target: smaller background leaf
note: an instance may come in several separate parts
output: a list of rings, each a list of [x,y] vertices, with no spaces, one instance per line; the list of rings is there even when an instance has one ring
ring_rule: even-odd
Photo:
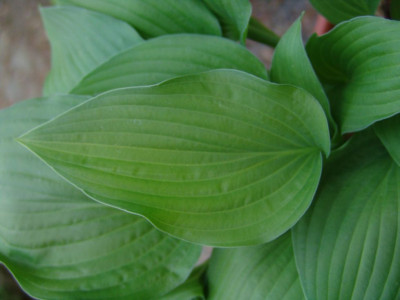
[[[396,163],[400,166],[400,114],[390,118],[386,120],[381,121],[375,124],[374,127],[376,133]]]
[[[359,16],[369,15],[373,15],[377,9],[380,2],[380,0],[309,0],[316,10],[317,10],[328,19],[331,23],[336,24],[350,19]]]
[[[234,249],[214,249],[210,262],[209,269],[207,273],[208,291],[210,300],[245,300],[249,299],[256,300],[305,300],[301,286],[295,263],[290,231],[274,241],[261,246],[253,247],[245,247]]]
[[[228,37],[234,40],[239,40],[243,45],[245,42],[247,34],[247,30],[252,12],[252,8],[251,4],[249,0],[203,0],[208,6],[218,17],[221,23],[224,36]]]
[[[72,92],[79,94],[96,94],[117,88],[155,84],[165,80],[184,75],[217,69],[238,69],[267,80],[268,75],[264,66],[255,56],[244,47],[224,38],[213,36],[180,34],[159,37],[145,42],[117,55],[85,77]]]
[[[316,98],[324,110],[330,125],[332,135],[338,134],[337,130],[337,126],[331,115],[329,101],[318,78],[315,73],[303,45],[301,30],[301,15],[294,23],[280,40],[274,52],[270,74],[272,81],[283,84],[291,84],[303,88]]]
[[[180,33],[195,33],[213,35],[221,35],[221,29],[217,19],[207,8],[202,0],[120,0],[54,0],[59,4],[80,6],[109,15],[126,22],[133,26],[143,37],[148,38],[169,34]]]
[[[51,7],[41,8],[41,13],[45,28],[51,45],[52,55],[52,65],[51,70],[45,82],[44,91],[44,95],[68,93],[84,76],[111,57],[116,54],[142,41],[142,39],[134,29],[124,22],[102,14],[81,8],[66,6],[57,6]]]

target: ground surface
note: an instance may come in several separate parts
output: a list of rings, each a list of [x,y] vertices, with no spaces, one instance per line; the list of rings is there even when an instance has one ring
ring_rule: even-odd
[[[21,100],[40,96],[43,83],[50,66],[50,51],[39,15],[38,6],[48,4],[47,0],[0,0],[0,108],[5,108],[13,103]],[[253,15],[281,36],[301,12],[305,10],[305,16],[303,20],[303,36],[305,40],[312,32],[317,14],[307,0],[253,0]],[[4,268],[0,266],[0,299],[9,300],[29,299],[20,292],[10,276]],[[248,46],[266,65],[270,65],[273,52],[271,48],[249,41]]]

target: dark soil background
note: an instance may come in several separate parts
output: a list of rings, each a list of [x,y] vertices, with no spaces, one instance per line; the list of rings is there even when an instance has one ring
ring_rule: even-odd
[[[50,49],[40,18],[38,7],[49,5],[47,0],[0,0],[0,108],[5,108],[13,103],[21,100],[40,96],[45,77],[50,67]],[[252,0],[253,6],[253,15],[278,34],[282,35],[298,17],[302,11],[306,11],[303,20],[303,37],[305,41],[313,31],[317,14],[307,0]],[[0,264],[0,300],[9,300],[31,299],[22,293],[10,274]],[[249,40],[248,45],[249,49],[263,61],[268,68],[272,60],[273,49]]]

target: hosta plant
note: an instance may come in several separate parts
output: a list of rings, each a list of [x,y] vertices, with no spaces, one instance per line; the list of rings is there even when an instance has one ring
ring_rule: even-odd
[[[300,16],[281,38],[251,17],[252,6],[248,0],[87,0],[56,0],[54,6],[41,8],[42,19],[52,48],[52,68],[45,83],[42,98],[23,101],[0,111],[0,259],[28,294],[38,299],[333,299],[400,299],[400,38],[399,1],[392,1],[391,19],[373,16],[380,1],[311,0],[312,5],[335,26],[331,31],[321,36],[314,35],[303,45]],[[247,37],[276,47],[270,71],[245,47]],[[195,267],[203,246],[214,247],[211,258],[202,265]]]

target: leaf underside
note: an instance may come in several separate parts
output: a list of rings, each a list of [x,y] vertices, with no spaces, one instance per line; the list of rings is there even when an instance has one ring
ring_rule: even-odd
[[[252,54],[246,48],[226,39],[212,36],[190,35],[181,34],[164,36],[150,40],[117,55],[85,77],[72,92],[79,94],[88,94],[92,95],[118,88],[155,84],[174,77],[216,69],[238,69],[265,79],[269,78],[264,65]]]
[[[200,253],[200,247],[171,238],[159,232],[143,218],[101,205],[91,200],[65,182],[61,178],[14,140],[21,133],[82,102],[86,97],[70,96],[28,100],[0,112],[0,207],[0,259],[11,271],[26,292],[35,297],[49,299],[146,299],[160,296],[174,289],[188,276]]]
[[[208,245],[229,246],[258,244],[274,239],[290,228],[301,216],[309,206],[319,181],[321,169],[321,152],[329,153],[329,133],[325,116],[320,106],[314,98],[304,91],[294,87],[276,85],[238,71],[221,70],[171,80],[156,86],[122,89],[100,95],[23,136],[21,142],[42,158],[45,162],[91,197],[101,202],[145,216],[159,229],[186,240]]]
[[[116,54],[131,47],[136,44],[141,42],[142,39],[135,30],[126,23],[106,15],[101,14],[81,8],[66,6],[57,6],[53,7],[40,8],[40,11],[51,46],[52,52],[51,70],[46,80],[44,88],[44,95],[68,93],[87,74]]]
[[[307,45],[307,51],[316,72],[320,79],[328,88],[327,92],[331,103],[333,114],[340,126],[342,133],[352,132],[361,130],[377,121],[387,118],[400,112],[400,22],[376,17],[361,17],[341,24],[328,33],[320,37],[312,36]]]
[[[340,152],[328,164],[313,206],[293,229],[294,248],[297,265],[307,299],[398,299],[400,294],[400,222],[399,218],[400,196],[400,168],[387,153],[373,132],[362,132],[346,148]]]

